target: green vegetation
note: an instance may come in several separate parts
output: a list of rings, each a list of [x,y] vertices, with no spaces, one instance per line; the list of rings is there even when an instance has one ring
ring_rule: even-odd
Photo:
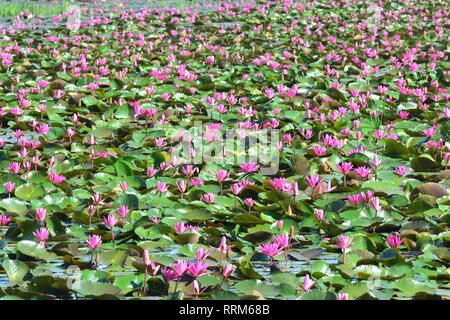
[[[41,16],[50,16],[54,15],[59,14],[67,10],[70,5],[70,1],[62,1],[64,2],[52,3],[42,3],[38,2],[32,3],[1,3],[0,18],[13,17],[19,15],[23,12],[29,12],[34,15]]]

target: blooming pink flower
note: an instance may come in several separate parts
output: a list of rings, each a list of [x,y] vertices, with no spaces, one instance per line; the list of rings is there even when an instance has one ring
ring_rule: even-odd
[[[338,235],[338,239],[336,243],[338,246],[338,247],[342,249],[343,253],[344,253],[348,252],[348,248],[350,248],[352,244],[352,239],[345,235],[340,235],[339,237]]]
[[[274,243],[268,243],[259,245],[258,247],[261,252],[272,257],[276,256],[281,253],[283,252],[283,248],[280,248],[278,243],[276,242],[272,242]]]
[[[189,178],[189,183],[193,186],[200,186],[204,184],[204,183],[201,179],[191,178],[190,180]]]
[[[10,162],[8,166],[11,173],[16,174],[18,174],[20,171],[20,163],[16,162]]]
[[[178,277],[180,277],[187,272],[189,268],[189,264],[188,261],[184,260],[178,260],[176,265],[175,266],[171,265],[170,266],[174,272]]]
[[[9,224],[11,220],[10,218],[2,214],[0,216],[0,226],[5,226]]]
[[[208,204],[212,204],[214,202],[216,195],[212,193],[206,193],[208,194],[204,194],[202,198],[203,201]]]
[[[108,214],[108,216],[107,217],[103,217],[104,221],[104,224],[109,227],[113,227],[120,221],[113,215],[115,214]]]
[[[98,205],[99,204],[103,202],[102,197],[98,192],[95,192],[91,198],[93,200],[94,204]]]
[[[7,192],[10,193],[14,191],[15,187],[15,183],[10,181],[9,181],[5,183],[4,186]]]
[[[42,208],[37,208],[36,211],[36,220],[41,221],[41,222],[45,220],[46,218],[46,209]]]
[[[53,183],[60,184],[67,179],[66,178],[66,177],[62,175],[57,174],[57,172],[53,170],[49,173],[49,180]]]
[[[156,187],[160,193],[163,193],[168,191],[168,186],[164,183],[162,182],[158,182],[156,185]]]
[[[39,241],[39,245],[43,247],[47,246],[46,245],[45,241],[48,239],[49,235],[49,231],[47,228],[43,227],[40,228],[34,232],[33,233],[35,236]]]
[[[371,206],[377,211],[378,211],[382,210],[382,206],[379,203],[379,198],[377,197],[375,197],[370,200],[370,202]]]
[[[324,180],[319,177],[321,176],[315,175],[311,176],[307,176],[306,179],[308,183],[308,185],[312,188],[316,188],[320,186],[323,181]]]
[[[382,164],[382,160],[379,159],[377,154],[375,154],[372,162],[371,160],[369,163],[376,167],[378,167]]]
[[[259,170],[259,166],[255,163],[246,163],[238,166],[240,167],[242,172],[246,172],[248,173],[255,172]]]
[[[47,124],[41,124],[36,127],[37,132],[45,135],[46,133],[47,135],[50,129],[50,126]]]
[[[399,111],[398,114],[400,118],[404,120],[408,118],[409,117],[409,113],[407,111],[401,110],[403,111]]]
[[[207,251],[204,247],[198,247],[197,252],[197,260],[200,261],[201,261],[207,258],[211,253]]]
[[[147,175],[150,179],[151,178],[158,172],[158,169],[151,168],[147,168]]]
[[[174,229],[178,232],[176,233],[182,234],[187,231],[194,230],[201,230],[198,227],[188,226],[185,225],[184,222],[179,222],[174,225]]]
[[[119,205],[119,209],[118,214],[122,219],[125,219],[127,217],[129,210],[128,206],[124,205]]]
[[[386,236],[386,240],[391,248],[397,248],[402,244],[403,240],[401,238],[398,234],[392,234],[391,236],[387,237]]]
[[[172,269],[168,268],[162,268],[161,271],[161,273],[166,282],[170,281],[177,280],[179,277]]]
[[[353,168],[353,164],[349,162],[343,162],[340,164],[336,164],[336,166],[341,173],[345,175],[347,175],[351,170]]]
[[[102,242],[101,237],[102,236],[96,235],[90,235],[86,241],[86,242],[91,249],[94,250],[100,246]]]
[[[228,278],[236,269],[235,267],[234,269],[232,264],[227,264],[223,269],[222,275],[226,278]]]
[[[239,183],[233,183],[235,184],[231,185],[231,189],[232,193],[236,196],[243,191],[244,187],[245,186],[241,186],[243,185]]]
[[[404,166],[400,166],[396,168],[395,171],[398,175],[402,176],[406,175],[407,171],[406,167]]]
[[[357,168],[354,171],[364,179],[367,179],[370,175],[372,170],[364,166],[362,166]]]
[[[197,168],[195,168],[191,165],[185,165],[187,166],[182,167],[182,172],[186,175],[190,177],[191,176],[195,174],[196,173],[198,173],[199,169]]]
[[[221,182],[226,180],[229,174],[230,173],[226,170],[218,170],[216,174],[217,179]]]
[[[198,261],[194,263],[190,263],[188,270],[191,275],[195,277],[198,277],[209,274],[211,272],[206,272],[206,271],[209,266],[209,264],[207,263],[202,264],[202,262],[200,261]]]
[[[279,247],[283,249],[288,247],[290,245],[290,241],[289,234],[287,233],[283,233],[273,239],[275,243],[277,243]]]
[[[297,290],[309,291],[310,290],[314,287],[317,282],[311,280],[309,274],[307,274],[304,278],[304,282]]]
[[[312,149],[314,154],[317,156],[321,156],[324,155],[327,149],[321,146],[314,146]]]

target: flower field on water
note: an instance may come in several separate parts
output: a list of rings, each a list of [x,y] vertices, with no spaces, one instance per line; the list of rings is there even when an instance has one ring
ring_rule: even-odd
[[[448,141],[450,133],[450,7],[447,1],[406,0],[384,1],[306,0],[217,2],[180,8],[133,6],[107,1],[97,6],[83,2],[61,14],[43,18],[24,12],[13,19],[0,22],[0,299],[199,299],[364,300],[447,299],[450,295],[450,145]]]

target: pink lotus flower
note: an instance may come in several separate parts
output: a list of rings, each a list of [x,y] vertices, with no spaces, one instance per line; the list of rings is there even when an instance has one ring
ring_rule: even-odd
[[[276,224],[277,229],[280,233],[283,227],[283,220],[278,220],[276,223]]]
[[[259,166],[255,163],[246,163],[238,166],[240,167],[242,172],[245,172],[250,173],[255,172],[259,170]]]
[[[244,187],[245,186],[241,186],[243,185],[239,183],[236,183],[232,185],[231,188],[232,193],[236,196],[243,191]]]
[[[219,170],[216,172],[216,176],[218,180],[218,181],[222,182],[226,180],[229,175],[229,172],[226,170]]]
[[[279,244],[278,245],[281,249],[285,249],[285,248],[289,247],[290,243],[290,238],[288,233],[283,233],[273,239],[275,243]]]
[[[184,222],[179,222],[175,224],[174,229],[178,232],[176,233],[182,234],[187,231],[191,231],[193,230],[198,231],[201,229],[198,227],[186,225],[185,226]]]
[[[396,174],[401,175],[399,176],[403,176],[406,175],[408,171],[407,170],[405,166],[400,166],[395,169]]]
[[[197,171],[200,169],[196,168],[195,168],[191,165],[187,165],[184,167],[182,167],[182,172],[189,177],[199,172]]]
[[[378,167],[382,164],[382,160],[379,159],[377,154],[375,154],[372,162],[371,160],[369,163],[376,167]]]
[[[409,117],[409,113],[407,111],[401,110],[403,111],[399,111],[398,114],[400,118],[401,119],[405,120],[406,119]]]
[[[185,181],[183,180],[178,181],[180,182],[176,182],[177,187],[180,192],[183,193],[185,192],[187,187]]]
[[[108,216],[107,217],[103,217],[104,221],[104,224],[109,227],[113,228],[119,221],[114,215],[115,214],[108,214]]]
[[[178,260],[176,265],[175,266],[171,265],[170,266],[174,272],[178,277],[180,277],[187,272],[189,268],[189,264],[188,261],[184,260]]]
[[[363,199],[361,195],[362,194],[357,194],[353,195],[349,195],[347,196],[347,200],[354,205],[356,205],[363,201]]]
[[[319,177],[321,176],[315,175],[311,176],[307,176],[306,179],[308,183],[309,186],[314,189],[320,186],[323,181],[324,180]]]
[[[254,205],[255,201],[251,198],[246,198],[244,201],[244,202],[247,206],[249,209]]]
[[[45,248],[46,246],[46,245],[45,241],[48,239],[49,235],[49,231],[47,228],[43,227],[40,228],[34,232],[33,233],[38,240],[39,240],[39,244],[40,246]]]
[[[8,166],[11,173],[16,174],[18,174],[20,170],[20,163],[16,162],[10,162]]]
[[[226,278],[228,278],[236,269],[235,267],[234,269],[232,264],[228,264],[223,268],[222,275]]]
[[[6,190],[8,193],[12,193],[14,191],[15,187],[15,183],[10,181],[9,181],[5,183],[4,186]]]
[[[205,250],[204,247],[198,247],[197,252],[197,260],[200,261],[201,261],[207,258],[211,253]]]
[[[122,192],[126,192],[129,186],[128,185],[125,181],[121,181],[119,185],[122,191]]]
[[[324,220],[325,214],[323,210],[319,209],[315,211],[314,214],[316,218],[317,218],[319,222],[322,222]]]
[[[431,137],[430,138],[434,136],[435,135],[437,131],[435,127],[431,127],[423,131],[423,135],[427,137]]]
[[[382,210],[382,206],[379,203],[379,198],[377,197],[370,199],[370,203],[372,207],[373,208],[377,211],[378,211]]]
[[[312,149],[314,154],[317,156],[323,156],[325,153],[327,149],[321,146],[314,146]]]
[[[91,198],[93,200],[94,204],[98,205],[99,204],[103,202],[102,197],[98,192],[95,192]]]
[[[191,178],[190,180],[189,178],[189,183],[193,186],[200,186],[204,184],[204,183],[201,179]]]
[[[12,220],[8,217],[2,214],[0,216],[0,226],[4,226],[8,225],[11,221]]]
[[[128,206],[124,205],[119,205],[118,215],[123,219],[125,219],[127,217],[129,210]]]
[[[355,169],[354,171],[364,179],[366,179],[370,176],[371,172],[372,171],[368,168],[363,166]]]
[[[101,236],[97,235],[90,235],[86,241],[86,242],[91,249],[94,250],[99,247],[102,243]]]
[[[347,253],[352,244],[352,239],[345,235],[341,235],[337,237],[339,238],[338,239],[336,243],[343,253]]]
[[[391,236],[387,237],[386,236],[386,240],[391,248],[397,248],[402,244],[403,240],[401,238],[398,234],[392,234]]]
[[[45,135],[46,133],[47,135],[50,129],[50,126],[47,124],[41,124],[36,127],[36,130],[37,132]]]
[[[274,243],[268,243],[259,245],[258,247],[260,251],[261,252],[271,257],[271,258],[276,256],[283,252],[283,249],[278,246],[280,245],[276,242],[272,242]]]
[[[161,193],[167,192],[168,191],[168,187],[165,183],[161,182],[158,182],[156,185],[157,190]]]
[[[66,180],[66,177],[62,175],[57,174],[57,172],[53,170],[49,174],[49,180],[53,183],[57,184],[61,184],[62,182]]]
[[[351,170],[353,168],[353,164],[349,162],[343,162],[340,164],[336,164],[336,166],[341,173],[345,175],[347,175]]]
[[[347,293],[338,293],[336,299],[339,300],[349,300],[349,294]]]
[[[318,282],[311,280],[309,274],[306,274],[304,278],[304,283],[298,288],[295,289],[299,290],[308,291],[312,289],[315,285]]]
[[[65,93],[65,91],[63,90],[57,89],[59,90],[54,90],[53,95],[54,98],[59,99],[63,97]]]
[[[151,168],[147,168],[147,175],[150,179],[151,178],[158,172],[158,169]]]
[[[150,220],[153,222],[157,225],[157,223],[158,225],[160,221],[158,217],[154,217]]]
[[[204,194],[202,198],[203,201],[208,204],[212,204],[214,202],[216,195],[212,193],[206,193],[208,194]]]
[[[209,264],[207,263],[202,264],[202,262],[200,261],[198,261],[194,263],[190,263],[188,270],[191,275],[195,277],[199,277],[205,275],[210,274],[210,272],[206,272],[206,271],[209,266]]]
[[[162,273],[163,277],[166,282],[176,280],[180,279],[179,278],[179,277],[172,269],[168,268],[162,268],[161,271],[161,275]]]
[[[222,236],[221,241],[218,248],[218,251],[222,252],[224,254],[228,253],[233,246],[228,246],[226,242],[226,237],[224,236]]]
[[[37,208],[36,211],[36,220],[41,221],[41,222],[45,221],[46,217],[46,209],[42,208]]]

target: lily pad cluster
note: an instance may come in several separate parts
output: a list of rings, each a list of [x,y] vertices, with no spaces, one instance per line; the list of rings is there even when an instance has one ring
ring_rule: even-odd
[[[264,299],[334,300],[447,299],[450,294],[450,197],[448,191],[450,180],[449,5],[447,1],[396,0],[392,1],[230,1],[226,3],[178,8],[129,8],[125,5],[93,8],[82,6],[79,28],[71,25],[71,11],[42,21],[23,13],[12,24],[0,24],[0,296],[4,299]],[[244,157],[245,161],[183,161],[203,154],[189,147],[187,154],[176,157],[173,152],[180,141],[201,141],[205,151],[229,130],[236,132],[245,150],[225,149],[225,153]],[[262,174],[264,164],[248,160],[253,147],[247,136],[266,128],[278,133],[277,147],[260,151],[278,155],[279,162],[275,175]]]

